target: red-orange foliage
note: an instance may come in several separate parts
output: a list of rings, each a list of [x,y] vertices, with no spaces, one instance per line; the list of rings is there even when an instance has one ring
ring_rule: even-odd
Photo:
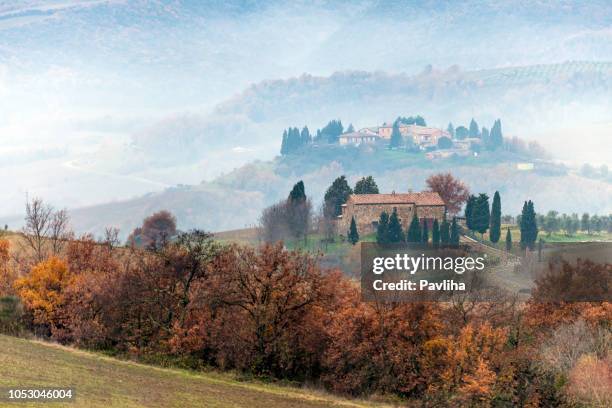
[[[459,180],[454,178],[451,173],[439,173],[430,176],[426,181],[427,184],[430,191],[437,192],[445,203],[448,211],[451,214],[455,214],[459,212],[464,202],[466,202],[469,196],[469,189],[464,183]]]

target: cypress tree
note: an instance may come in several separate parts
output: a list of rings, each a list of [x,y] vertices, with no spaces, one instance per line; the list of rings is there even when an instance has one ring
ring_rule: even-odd
[[[455,135],[455,129],[452,123],[453,122],[449,122],[447,129],[447,131],[452,139],[454,139]]]
[[[424,220],[422,229],[422,233],[421,242],[425,244],[428,244],[429,240],[429,236],[427,222],[428,221]]]
[[[415,213],[411,222],[409,228],[407,235],[407,242],[412,243],[416,243],[421,242],[422,237],[420,225],[419,220],[416,214],[417,213]]]
[[[491,211],[490,222],[490,242],[496,243],[499,241],[501,233],[501,202],[500,195],[497,190],[494,195]]]
[[[505,247],[507,252],[511,251],[512,247],[512,237],[511,232],[509,227],[508,226],[505,242]]]
[[[521,248],[525,249],[528,248],[533,251],[536,240],[537,240],[538,230],[535,211],[533,202],[530,200],[525,202],[522,210],[520,227],[521,235]]]
[[[386,244],[389,242],[387,241],[388,237],[389,217],[387,213],[383,211],[380,215],[379,221],[378,223],[376,239],[378,244]]]
[[[354,216],[353,218],[352,216],[350,226],[347,236],[349,241],[352,245],[355,245],[359,240],[359,235],[357,229],[357,228]]]
[[[470,138],[478,138],[480,135],[480,133],[478,125],[476,121],[475,121],[473,117],[472,119],[469,126],[469,134]]]
[[[465,211],[466,225],[468,229],[473,231],[474,230],[473,221],[473,215],[476,201],[476,197],[474,195],[470,195],[468,198],[466,205]]]
[[[287,148],[287,143],[288,143],[287,139],[288,135],[287,134],[287,130],[285,129],[283,133],[281,147],[280,151],[281,155],[285,155],[288,153]]]
[[[483,234],[488,230],[490,222],[489,198],[487,194],[481,193],[476,200],[472,212],[472,223],[473,229],[481,234]]]
[[[439,224],[436,218],[434,220],[432,228],[432,243],[435,248],[439,247],[440,243],[440,231]]]
[[[489,143],[488,148],[491,150],[495,150],[503,145],[503,137],[502,133],[501,122],[498,118],[494,123],[493,127],[491,129],[489,137]]]
[[[455,246],[459,245],[459,227],[456,220],[456,217],[453,217],[452,223],[450,229],[450,244]]]
[[[449,231],[450,226],[446,219],[444,219],[440,227],[440,241],[442,245],[448,245],[450,242],[450,229]]]
[[[389,146],[393,148],[400,147],[402,144],[403,139],[399,128],[399,123],[397,120],[393,125]]]
[[[387,232],[387,236],[386,243],[399,243],[404,241],[404,235],[401,224],[397,215],[397,211],[394,209],[390,217]]]

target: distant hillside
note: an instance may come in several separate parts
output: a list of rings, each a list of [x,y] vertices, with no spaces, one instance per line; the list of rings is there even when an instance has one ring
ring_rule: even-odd
[[[482,161],[451,160],[429,161],[420,156],[398,151],[383,151],[375,153],[353,149],[343,156],[339,155],[319,161],[305,156],[302,163],[297,157],[278,158],[270,162],[253,162],[208,182],[197,185],[169,189],[131,200],[78,209],[71,211],[73,225],[80,231],[102,232],[105,226],[114,225],[121,229],[124,237],[141,222],[144,217],[162,209],[168,209],[177,215],[179,227],[185,229],[197,227],[213,231],[219,231],[249,227],[256,224],[263,207],[286,197],[293,184],[299,180],[305,181],[307,195],[312,199],[316,210],[322,201],[325,190],[337,176],[345,173],[352,185],[362,176],[372,174],[383,192],[425,189],[425,178],[436,172],[449,171],[466,182],[474,192],[487,192],[490,196],[498,189],[502,196],[502,209],[505,214],[519,214],[524,200],[533,199],[538,213],[554,209],[561,212],[576,212],[607,213],[612,211],[612,184],[603,180],[585,178],[571,171],[543,163],[536,163],[535,170],[520,170],[516,160],[497,161],[494,157],[481,157]]]
[[[561,132],[569,128],[580,128],[592,138],[604,142],[607,136],[589,131],[589,125],[612,122],[612,62],[576,62],[557,64],[513,67],[468,71],[455,67],[444,69],[428,67],[418,75],[392,74],[383,72],[345,71],[326,77],[305,74],[296,78],[260,82],[221,104],[210,114],[169,118],[135,135],[132,145],[153,158],[158,156],[161,166],[179,158],[190,161],[224,148],[229,162],[235,163],[239,156],[265,159],[278,152],[281,132],[288,126],[309,126],[311,130],[321,127],[330,119],[339,118],[347,125],[352,122],[356,127],[377,125],[401,115],[420,114],[425,116],[429,124],[445,128],[448,122],[466,125],[473,116],[481,123],[488,126],[498,117],[504,118],[506,134],[537,140],[565,159],[588,153],[591,159],[607,160],[604,154],[583,148],[575,133],[566,135]],[[232,155],[227,149],[238,148]]]

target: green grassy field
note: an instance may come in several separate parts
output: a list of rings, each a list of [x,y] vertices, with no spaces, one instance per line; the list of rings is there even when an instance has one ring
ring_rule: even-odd
[[[264,407],[268,408],[285,407],[364,407],[377,406],[373,403],[341,399],[320,392],[255,382],[241,382],[229,374],[213,373],[199,373],[182,370],[161,368],[116,359],[61,346],[0,335],[0,387],[74,387],[76,394],[76,403],[12,403],[0,402],[0,406],[41,407],[165,407]]]

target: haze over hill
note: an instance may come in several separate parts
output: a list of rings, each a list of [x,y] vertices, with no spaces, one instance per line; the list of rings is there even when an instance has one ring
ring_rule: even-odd
[[[288,126],[320,127],[334,117],[359,127],[378,124],[400,115],[423,114],[430,125],[465,124],[473,117],[486,126],[499,116],[504,122],[504,134],[539,141],[557,158],[573,164],[610,162],[601,144],[608,140],[612,124],[612,64],[606,61],[612,53],[612,6],[606,1],[541,3],[382,1],[302,3],[266,2],[230,2],[128,3],[109,1],[28,2],[0,7],[0,167],[6,175],[0,213],[13,226],[18,225],[26,194],[41,196],[55,205],[71,207],[77,229],[97,231],[106,223],[129,228],[151,210],[161,207],[176,210],[182,227],[198,226],[215,229],[238,227],[255,222],[261,207],[286,193],[287,180],[273,173],[263,176],[275,181],[275,188],[226,185],[228,176],[209,182],[256,159],[270,160],[278,153],[281,131]],[[315,174],[295,174],[313,181],[306,186],[317,195],[342,167],[330,162]],[[380,184],[405,189],[407,182],[384,179]],[[425,174],[414,171],[413,187],[418,189]],[[225,208],[241,208],[239,216],[228,218]],[[609,185],[584,187],[602,192],[605,200]],[[605,203],[591,202],[592,210],[605,210]],[[570,201],[567,211],[578,209]],[[172,187],[184,183],[195,187]]]

